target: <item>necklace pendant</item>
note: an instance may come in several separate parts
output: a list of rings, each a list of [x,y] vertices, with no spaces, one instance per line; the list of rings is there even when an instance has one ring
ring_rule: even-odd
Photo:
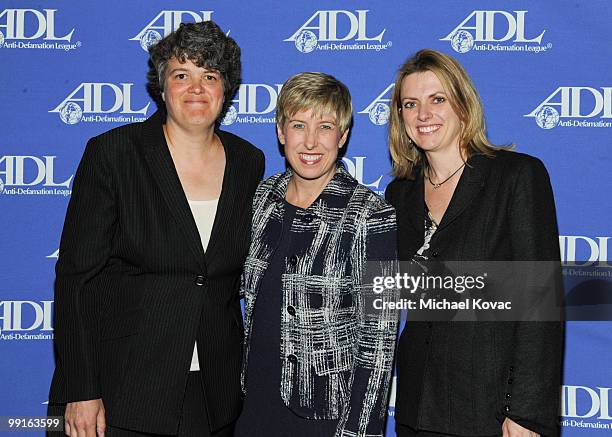
[[[432,184],[434,189],[437,189],[443,184],[439,183],[436,183]]]

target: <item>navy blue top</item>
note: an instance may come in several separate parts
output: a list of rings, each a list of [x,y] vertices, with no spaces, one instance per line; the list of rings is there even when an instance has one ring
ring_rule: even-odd
[[[303,418],[292,412],[283,402],[280,396],[281,370],[280,344],[282,292],[282,275],[285,271],[287,259],[293,254],[291,240],[290,229],[298,209],[285,201],[285,213],[282,230],[277,249],[272,256],[261,283],[253,313],[253,321],[246,379],[246,396],[242,413],[237,422],[234,437],[255,437],[259,436],[272,437],[317,437],[334,436],[338,420],[315,420]]]

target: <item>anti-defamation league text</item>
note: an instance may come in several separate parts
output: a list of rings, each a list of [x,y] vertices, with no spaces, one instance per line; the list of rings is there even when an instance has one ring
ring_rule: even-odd
[[[6,42],[0,46],[6,49],[34,49],[55,50],[59,50],[68,51],[75,50],[82,45],[81,44],[80,41],[75,43],[68,43],[52,42],[54,43],[43,42],[37,43],[17,41],[11,42]]]
[[[5,195],[17,195],[21,196],[26,195],[31,195],[35,196],[46,195],[60,196],[67,197],[71,195],[72,191],[71,189],[59,188],[48,188],[44,187],[38,188],[31,188],[13,187],[11,188],[4,188],[0,193],[0,194]]]

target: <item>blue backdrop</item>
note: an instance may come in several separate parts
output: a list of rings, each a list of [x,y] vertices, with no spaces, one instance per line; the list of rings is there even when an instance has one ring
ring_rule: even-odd
[[[284,163],[278,150],[274,125],[274,109],[280,85],[292,74],[302,71],[325,71],[345,82],[353,93],[354,127],[344,160],[349,170],[363,183],[382,194],[391,177],[386,141],[390,96],[396,68],[413,52],[426,46],[452,54],[467,68],[482,96],[491,140],[498,144],[517,143],[517,149],[541,158],[550,172],[556,199],[563,261],[570,265],[598,261],[604,264],[595,273],[605,280],[612,275],[608,246],[612,233],[610,218],[612,107],[612,46],[610,36],[612,9],[606,0],[572,1],[358,1],[277,2],[270,0],[248,2],[143,0],[91,2],[4,0],[0,3],[0,67],[2,133],[0,144],[0,416],[44,415],[53,366],[52,337],[53,280],[59,240],[74,173],[88,138],[119,125],[145,119],[156,110],[144,87],[148,45],[175,29],[180,22],[213,19],[242,46],[243,83],[224,122],[226,129],[246,138],[265,151],[268,176],[283,169]],[[561,418],[565,436],[606,436],[612,427],[610,400],[612,387],[612,324],[604,322],[568,322]]]

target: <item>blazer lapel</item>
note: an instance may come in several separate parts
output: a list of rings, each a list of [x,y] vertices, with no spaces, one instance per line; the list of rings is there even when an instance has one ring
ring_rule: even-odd
[[[235,199],[239,189],[239,180],[238,182],[239,171],[237,168],[240,164],[233,145],[225,139],[221,132],[217,132],[223,146],[226,160],[221,192],[207,250],[205,254],[206,263],[209,267],[215,258],[215,253],[217,253],[222,246],[224,240],[223,236],[230,232],[233,225],[234,225],[231,218],[233,209],[233,200]]]
[[[162,120],[163,116],[159,110],[143,124],[143,136],[146,160],[151,169],[153,177],[162,195],[177,226],[181,231],[186,239],[186,243],[195,257],[200,268],[205,272],[204,254],[199,233],[171,156],[163,133]]]
[[[482,188],[483,187],[490,168],[489,158],[482,155],[475,155],[469,159],[453,195],[449,205],[438,227],[438,231],[448,226],[460,216],[471,203]]]
[[[403,208],[405,212],[404,216],[409,218],[409,221],[414,228],[420,233],[424,233],[424,185],[421,167],[417,167],[414,171],[415,178],[410,185],[410,189],[404,199],[400,199],[399,202],[405,202]]]
[[[405,188],[401,190],[398,197],[395,201],[396,203],[398,226],[398,237],[401,242],[398,254],[402,261],[407,261],[411,260],[416,251],[422,246],[424,239],[424,186],[421,168],[416,166],[413,170],[413,179],[402,181],[402,184]]]

